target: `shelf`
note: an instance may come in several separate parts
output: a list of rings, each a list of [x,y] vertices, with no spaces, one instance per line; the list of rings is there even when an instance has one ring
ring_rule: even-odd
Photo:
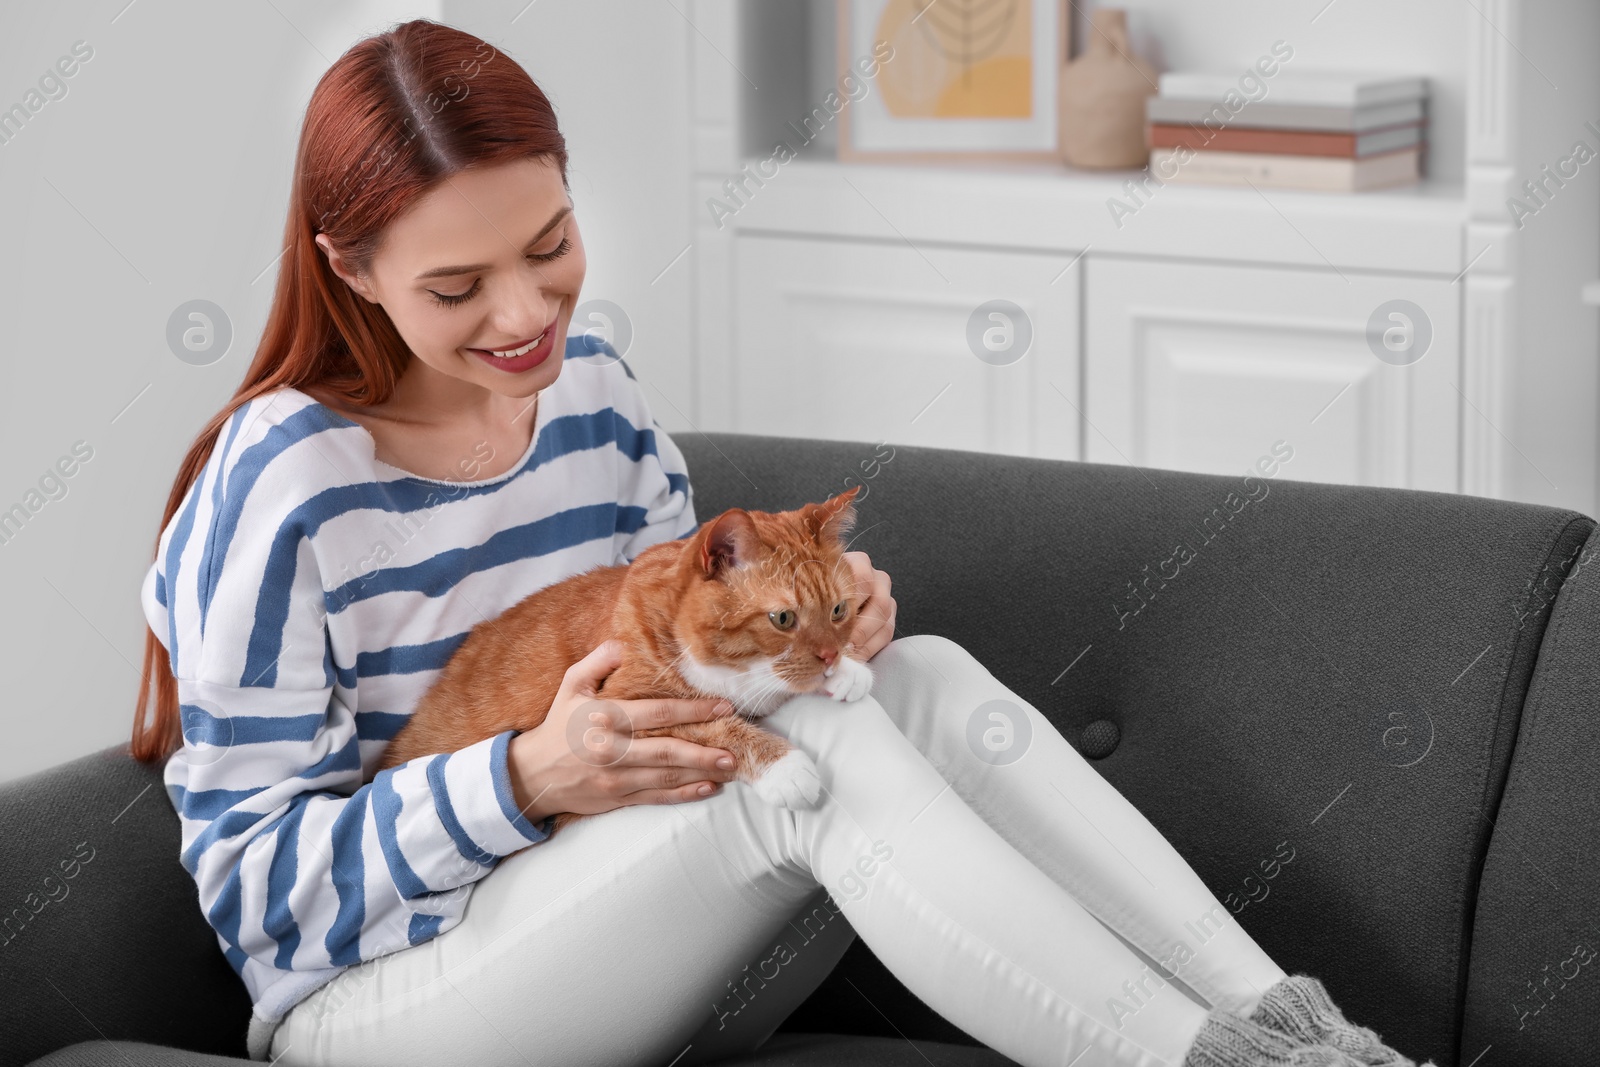
[[[741,205],[730,198],[717,178],[699,177],[700,201],[718,200],[736,211],[723,222],[737,231],[1054,252],[1070,259],[1086,250],[1098,255],[1142,255],[1454,277],[1463,269],[1463,232],[1468,213],[1463,187],[1432,183],[1354,194],[1176,184],[1136,186],[1142,171],[1088,172],[1051,164],[871,164],[800,158],[781,165],[761,157],[744,160],[750,175],[771,174],[759,184],[747,179]],[[1114,217],[1113,201],[1134,209]]]

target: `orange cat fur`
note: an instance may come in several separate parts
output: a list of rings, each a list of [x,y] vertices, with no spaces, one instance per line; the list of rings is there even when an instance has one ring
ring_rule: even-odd
[[[609,638],[623,643],[622,663],[601,683],[599,698],[727,698],[737,711],[726,718],[636,731],[635,736],[674,736],[733,754],[736,779],[752,784],[765,800],[788,807],[811,807],[820,795],[821,783],[812,760],[785,739],[754,724],[797,693],[820,692],[840,701],[855,701],[871,690],[872,672],[847,639],[857,616],[856,592],[842,537],[856,522],[856,487],[820,503],[785,512],[727,510],[688,537],[647,547],[629,564],[595,568],[532,593],[496,618],[474,626],[405,724],[384,750],[377,769],[389,768],[421,755],[454,751],[508,729],[530,730],[544,721],[567,669]],[[561,812],[553,829],[585,816]]]

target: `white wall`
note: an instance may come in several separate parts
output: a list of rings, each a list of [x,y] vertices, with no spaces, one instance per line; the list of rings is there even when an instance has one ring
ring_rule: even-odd
[[[627,0],[539,0],[444,0],[444,20],[495,44],[521,63],[554,104],[569,153],[569,181],[589,265],[579,304],[598,298],[619,305],[631,320],[634,338],[625,358],[646,386],[653,412],[670,434],[697,424],[688,337],[692,256],[689,182],[688,41],[694,30],[683,14],[689,4]]]
[[[1597,435],[1596,309],[1581,302],[1580,287],[1600,274],[1600,160],[1590,160],[1560,187],[1546,178],[1545,203],[1514,232],[1519,282],[1513,295],[1515,341],[1507,377],[1510,397],[1508,425],[1498,427],[1515,446],[1506,463],[1507,496],[1516,500],[1574,508],[1596,515]],[[1593,151],[1600,143],[1600,136],[1573,119],[1573,100],[1588,102],[1577,110],[1600,129],[1600,69],[1594,54],[1600,39],[1600,3],[1590,0],[1553,15],[1544,4],[1524,2],[1522,24],[1513,29],[1517,56],[1512,72],[1523,120],[1514,137],[1514,195],[1537,207],[1519,188],[1525,181],[1542,179],[1544,166],[1555,172],[1581,139]]]
[[[0,551],[0,657],[8,744],[0,748],[0,781],[127,739],[146,626],[138,598],[177,463],[200,426],[231,396],[253,352],[272,291],[300,120],[314,83],[354,40],[411,17],[439,17],[437,2],[277,0],[272,4],[102,0],[90,4],[0,4],[0,109],[23,100],[29,88],[81,39],[94,53],[66,82],[66,95],[47,102],[0,150],[0,312],[6,345],[0,357],[0,511],[22,501],[50,466],[81,439],[94,454]],[[166,319],[177,305],[197,297],[220,304],[233,324],[233,346],[221,361],[201,368],[180,361],[166,348]]]
[[[628,361],[648,384],[658,417],[671,433],[688,429],[694,417],[687,337],[690,252],[672,263],[689,243],[686,41],[694,29],[668,4],[479,2],[274,0],[274,4],[107,0],[90,5],[0,5],[0,107],[9,106],[80,39],[94,51],[66,83],[66,96],[47,102],[0,154],[0,315],[8,345],[0,361],[0,511],[22,500],[48,468],[80,439],[94,454],[0,551],[0,601],[11,607],[0,631],[0,669],[9,683],[5,708],[12,744],[0,748],[0,781],[127,739],[146,629],[138,597],[176,466],[200,425],[232,395],[258,340],[272,292],[300,121],[317,78],[354,41],[412,17],[431,17],[479,34],[523,64],[555,103],[571,153],[570,178],[590,264],[582,298],[607,298],[627,311],[635,331]],[[166,319],[177,305],[197,297],[220,304],[231,320],[235,340],[224,359],[203,368],[182,363],[165,346]]]

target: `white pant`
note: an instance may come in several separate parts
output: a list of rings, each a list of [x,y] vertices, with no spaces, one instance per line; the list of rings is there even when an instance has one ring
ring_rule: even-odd
[[[795,811],[768,806],[743,782],[686,805],[633,805],[574,823],[547,841],[507,858],[475,887],[460,926],[422,944],[348,970],[292,1008],[272,1040],[271,1055],[284,1067],[397,1067],[458,1062],[514,1067],[687,1066],[754,1049],[819,985],[857,933],[908,988],[962,1030],[1026,1067],[1180,1064],[1212,1003],[1246,1013],[1284,972],[1260,949],[1153,826],[1079,755],[1048,721],[951,640],[922,634],[895,640],[874,657],[872,695],[844,705],[816,695],[794,697],[764,722],[814,758],[825,787],[819,808]]]

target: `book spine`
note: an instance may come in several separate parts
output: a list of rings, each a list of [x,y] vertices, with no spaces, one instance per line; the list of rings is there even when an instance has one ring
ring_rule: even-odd
[[[1362,160],[1223,152],[1187,152],[1171,148],[1153,149],[1149,169],[1163,181],[1190,182],[1347,192],[1406,183],[1418,179],[1418,153],[1415,147]]]
[[[1147,99],[1146,116],[1150,124],[1193,125],[1215,130],[1227,127],[1292,130],[1304,132],[1365,133],[1391,127],[1426,123],[1425,109],[1416,101],[1360,109],[1286,106],[1269,103],[1248,104],[1233,112],[1218,102],[1208,103],[1151,96]]]
[[[1355,134],[1256,129],[1228,129],[1216,130],[1186,126],[1158,124],[1150,126],[1148,142],[1151,147],[1174,148],[1184,146],[1196,151],[1221,151],[1325,157],[1353,158],[1358,154]]]
[[[1350,87],[1314,84],[1293,86],[1279,84],[1273,87],[1266,98],[1280,106],[1351,108],[1380,101],[1359,100],[1354,89]],[[1241,93],[1235,79],[1168,77],[1164,74],[1159,83],[1159,95],[1165,99],[1212,103]]]
[[[1271,89],[1270,98],[1278,106],[1361,108],[1427,99],[1427,84],[1418,78],[1399,81],[1373,84],[1318,82],[1280,82]],[[1161,75],[1158,87],[1160,97],[1196,101],[1215,101],[1239,92],[1237,81],[1213,75],[1188,75],[1169,73]]]

